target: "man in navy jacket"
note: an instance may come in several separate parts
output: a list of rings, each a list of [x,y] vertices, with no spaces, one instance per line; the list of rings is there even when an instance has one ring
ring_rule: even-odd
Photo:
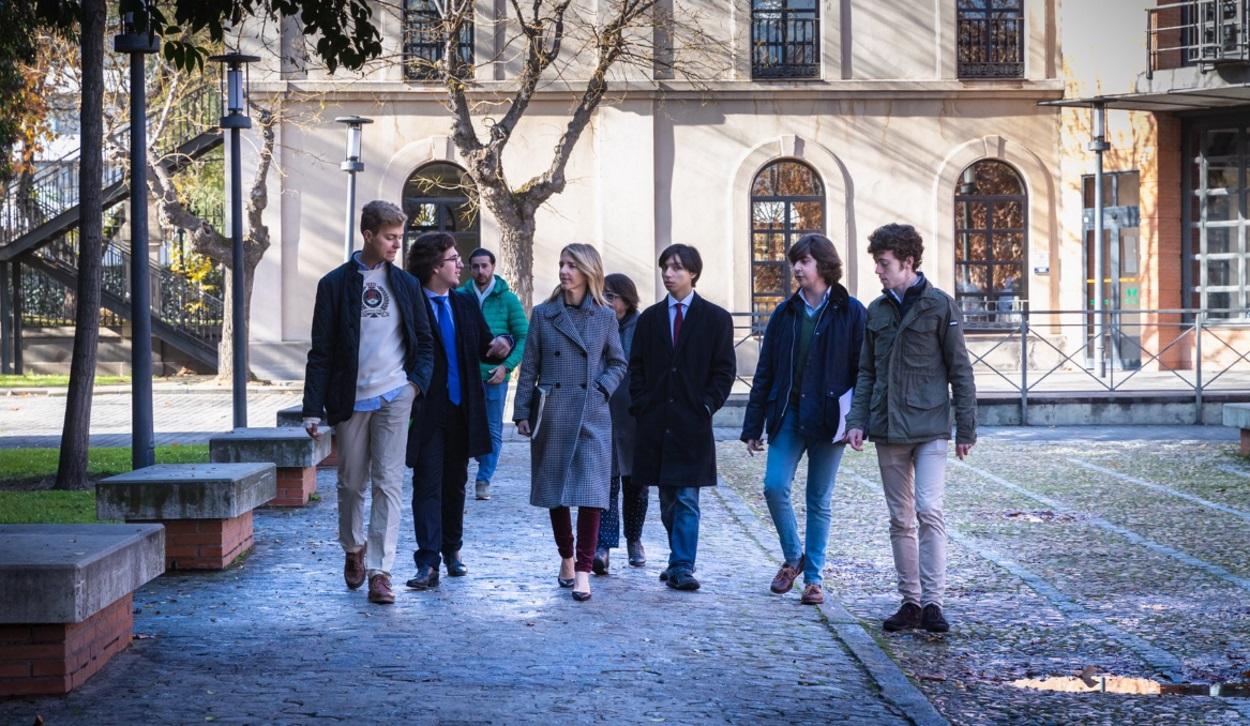
[[[357,589],[369,578],[369,601],[386,604],[395,601],[389,580],[398,541],[406,431],[415,399],[429,389],[433,366],[433,344],[428,315],[417,280],[394,264],[404,233],[406,217],[396,205],[374,200],[363,208],[360,223],[364,248],[320,280],[317,289],[302,406],[305,428],[314,439],[324,435],[319,426],[323,416],[335,428],[339,447],[338,483],[339,538],[346,554],[344,574],[348,588]],[[364,496],[371,483],[373,495],[367,536],[364,521]]]
[[[839,284],[843,266],[830,239],[810,233],[795,243],[787,253],[799,291],[776,308],[766,329],[753,382],[741,437],[751,454],[764,450],[761,438],[766,425],[769,445],[764,484],[765,497],[780,539],[784,561],[770,588],[776,594],[788,593],[800,571],[804,576],[803,604],[823,603],[822,574],[831,520],[831,497],[836,473],[844,448],[846,404],[855,383],[866,318],[865,308]],[[806,489],[806,545],[799,540],[797,522],[791,500],[791,485],[802,454],[809,456]]]
[[[418,573],[405,584],[414,589],[426,590],[438,585],[440,559],[445,562],[449,576],[464,576],[468,571],[461,559],[468,459],[491,451],[484,385],[478,363],[502,363],[514,346],[511,335],[493,336],[474,296],[456,289],[464,265],[455,247],[455,238],[447,232],[427,232],[414,239],[404,266],[422,283],[419,306],[425,308],[434,328],[434,366],[430,392],[419,404],[408,436],[407,463],[413,467],[413,519],[418,548],[414,555]]]

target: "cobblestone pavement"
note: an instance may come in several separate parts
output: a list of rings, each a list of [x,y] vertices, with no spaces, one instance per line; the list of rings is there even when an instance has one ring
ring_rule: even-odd
[[[1250,723],[1250,699],[1062,693],[1013,686],[1015,680],[1075,675],[1140,677],[1163,683],[1246,683],[1250,678],[1250,463],[1236,455],[1236,444],[1222,441],[1149,440],[1090,440],[1075,436],[1030,442],[1027,428],[982,440],[964,465],[950,458],[945,509],[950,537],[947,613],[954,627],[949,635],[881,634],[880,643],[946,717],[956,723]],[[846,452],[836,489],[826,585],[870,629],[898,606],[886,511],[871,445],[861,454]],[[727,481],[772,530],[762,492],[763,456],[748,457],[741,442],[721,442],[718,462]],[[794,490],[796,508],[802,513],[802,479]],[[774,563],[780,557],[774,534],[768,543]]]
[[[928,704],[863,632],[853,654],[821,611],[768,593],[772,565],[738,517],[751,515],[732,493],[706,492],[698,574],[705,586],[695,594],[669,591],[656,579],[666,554],[654,491],[644,538],[650,560],[645,569],[629,568],[618,550],[612,576],[593,578],[594,599],[578,604],[554,582],[559,563],[545,513],[528,505],[528,446],[508,444],[490,502],[468,501],[464,558],[471,574],[463,579],[444,578],[437,592],[414,592],[401,585],[412,573],[410,516],[405,517],[396,572],[397,604],[370,606],[363,591],[349,592],[342,583],[332,471],[319,474],[320,501],[301,511],[260,510],[255,518],[257,549],[245,562],[223,573],[161,576],[135,594],[135,643],[83,687],[64,698],[0,701],[0,723],[30,724],[39,713],[48,724],[169,723],[471,722],[754,723],[925,723]],[[880,656],[866,669],[855,654],[870,657]]]

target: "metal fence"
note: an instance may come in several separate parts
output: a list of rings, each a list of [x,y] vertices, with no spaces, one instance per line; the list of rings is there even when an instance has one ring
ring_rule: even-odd
[[[1148,59],[1148,75],[1158,70],[1166,70],[1195,65],[1206,68],[1225,63],[1244,63],[1250,60],[1250,3],[1246,0],[1187,0],[1180,2],[1166,2],[1147,9],[1146,43]]]
[[[1013,305],[1008,309],[981,312],[992,326],[979,328],[966,319],[966,343],[976,376],[978,392],[1018,397],[1022,411],[1028,408],[1030,396],[1042,394],[1080,394],[1091,396],[1122,394],[1164,394],[1190,396],[1201,411],[1204,395],[1214,392],[1250,392],[1250,309],[1193,309],[1121,310],[1099,314],[1084,310],[1027,310],[1025,305]],[[738,381],[749,389],[766,316],[735,312],[735,344],[739,362]]]

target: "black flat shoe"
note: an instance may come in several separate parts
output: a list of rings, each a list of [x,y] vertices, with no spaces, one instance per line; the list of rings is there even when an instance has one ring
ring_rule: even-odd
[[[445,555],[444,558],[448,576],[453,577],[461,577],[468,574],[468,567],[459,559],[459,552],[452,555]]]
[[[681,591],[694,591],[700,589],[700,583],[691,573],[683,571],[671,574],[666,583],[670,588]]]
[[[640,541],[627,542],[628,559],[629,565],[633,567],[642,567],[646,565],[645,549]]]
[[[575,601],[582,602],[590,600],[592,596],[592,592],[580,592],[575,590],[571,592],[572,597]]]
[[[599,549],[596,552],[592,562],[592,569],[595,575],[603,576],[608,574],[610,565],[610,552],[606,549]]]
[[[437,568],[426,565],[420,565],[416,577],[409,579],[406,583],[407,587],[418,590],[427,590],[438,586],[439,582],[439,573]]]

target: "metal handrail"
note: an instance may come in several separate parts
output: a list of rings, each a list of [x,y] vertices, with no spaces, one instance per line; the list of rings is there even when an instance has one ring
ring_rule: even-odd
[[[1154,71],[1197,65],[1204,72],[1224,62],[1250,63],[1250,0],[1185,0],[1161,4],[1147,9],[1146,45],[1147,51],[1147,76],[1152,77]]]
[[[0,245],[6,244],[76,206],[79,199],[79,171],[80,149],[75,149],[41,169],[26,180],[16,180],[0,203]],[[216,129],[220,112],[219,90],[212,86],[201,86],[188,93],[166,121],[163,134],[154,144],[155,155],[162,158],[173,154],[183,145],[200,135]],[[126,166],[121,161],[105,161],[102,174],[102,186],[106,188],[122,182],[126,177]],[[118,130],[114,136],[117,146],[124,151],[128,149],[129,137],[127,126]],[[163,108],[150,112],[146,119],[150,130],[162,119]]]
[[[1112,395],[1151,392],[1193,396],[1197,420],[1201,420],[1202,400],[1214,389],[1250,392],[1250,308],[1173,308],[1105,311],[1079,310],[1030,310],[1024,301],[1004,313],[1013,319],[1012,326],[964,331],[979,390],[1017,397],[1024,417],[1031,397],[1043,393]],[[751,312],[734,312],[735,350],[761,338],[766,314]],[[1106,350],[1115,352],[1099,368],[1094,349],[1100,335],[1109,341]],[[738,380],[750,387],[753,370],[738,371]]]

